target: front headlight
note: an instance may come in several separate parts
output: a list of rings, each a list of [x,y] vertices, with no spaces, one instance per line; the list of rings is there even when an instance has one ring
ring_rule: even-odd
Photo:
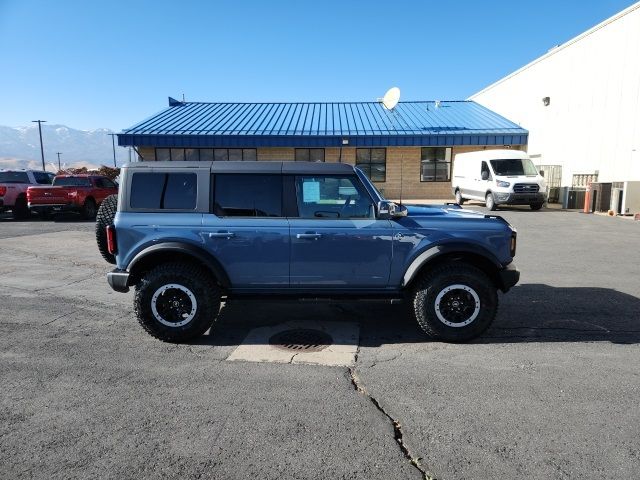
[[[510,183],[505,181],[497,180],[496,179],[496,184],[498,187],[502,187],[506,188],[510,186]]]

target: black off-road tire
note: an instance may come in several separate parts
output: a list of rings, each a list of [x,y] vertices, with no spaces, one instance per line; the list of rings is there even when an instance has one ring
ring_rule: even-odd
[[[490,210],[491,211],[495,211],[497,208],[493,194],[489,192],[486,196],[485,201],[486,208]]]
[[[83,219],[87,220],[91,220],[95,218],[97,209],[95,201],[90,198],[86,199],[81,209],[81,215]]]
[[[97,245],[100,253],[107,262],[112,264],[116,264],[115,256],[108,252],[107,244],[106,227],[113,224],[114,219],[117,209],[117,204],[118,196],[114,194],[105,198],[99,208],[96,216],[95,233]]]
[[[16,198],[15,203],[12,209],[12,215],[13,219],[18,220],[22,220],[26,219],[30,217],[30,210],[29,210],[26,198],[22,194]]]
[[[543,203],[537,203],[535,204],[530,204],[530,208],[535,211],[539,210],[543,207]]]
[[[187,263],[167,263],[160,265],[145,273],[135,288],[134,309],[138,320],[142,327],[152,336],[165,342],[178,343],[189,341],[197,338],[204,334],[212,325],[218,315],[220,307],[220,289],[211,275],[201,267]],[[178,307],[178,317],[188,323],[180,325],[168,318],[163,317],[160,304],[164,295],[168,295],[168,300],[164,300],[171,310],[175,293],[187,299],[187,308],[182,310]],[[195,299],[195,306],[184,290],[188,291]],[[176,327],[166,323],[176,323]],[[193,308],[191,312],[187,312],[189,308]]]
[[[434,339],[453,343],[469,341],[479,336],[490,326],[496,315],[498,307],[498,297],[496,287],[484,272],[470,265],[458,262],[454,262],[438,266],[417,281],[412,293],[412,303],[414,318],[425,333]],[[472,309],[471,314],[462,314],[463,322],[451,317],[452,313],[447,311],[455,299],[460,297],[466,298],[468,308]],[[463,324],[470,319],[467,325]],[[437,303],[440,310],[435,307]],[[475,301],[476,296],[479,303]],[[480,309],[475,313],[476,308]]]
[[[458,188],[455,193],[455,199],[457,204],[459,205],[463,205],[465,201],[466,200],[462,198],[460,190]]]

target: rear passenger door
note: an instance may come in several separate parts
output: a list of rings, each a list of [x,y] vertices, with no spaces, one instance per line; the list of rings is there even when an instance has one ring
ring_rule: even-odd
[[[387,287],[392,256],[392,232],[390,220],[377,220],[373,201],[356,175],[299,175],[286,177],[285,181],[293,184],[287,190],[294,196],[298,214],[290,218],[291,250],[290,287],[308,287],[333,289],[370,288]]]
[[[203,215],[203,234],[208,249],[224,267],[230,279],[233,288],[287,287],[289,283],[289,224],[283,213],[283,182],[281,174],[245,173],[217,173],[212,176],[213,196],[211,213]]]

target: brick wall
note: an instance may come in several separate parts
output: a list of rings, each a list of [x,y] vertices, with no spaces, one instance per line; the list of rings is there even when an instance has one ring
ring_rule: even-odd
[[[375,182],[376,187],[389,199],[398,199],[400,195],[400,183],[402,176],[402,198],[407,200],[416,199],[452,199],[451,182],[420,182],[421,147],[388,147],[386,151],[386,182]],[[257,161],[295,161],[295,148],[266,147],[257,149]],[[337,162],[340,158],[343,163],[355,164],[356,154],[356,147],[345,147],[340,154],[340,148],[325,148],[325,162]],[[452,162],[456,154],[480,150],[505,148],[501,146],[470,146],[466,147],[452,147]],[[140,147],[139,151],[145,161],[155,161],[155,149],[150,147]],[[514,149],[526,150],[526,146],[513,146]]]
[[[138,151],[143,161],[154,161],[156,160],[155,155],[155,148],[153,147],[137,147]]]

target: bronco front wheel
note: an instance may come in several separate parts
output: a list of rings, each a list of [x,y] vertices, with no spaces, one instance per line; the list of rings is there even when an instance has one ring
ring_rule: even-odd
[[[461,342],[468,341],[482,334],[490,325],[497,313],[498,302],[497,289],[485,273],[471,265],[450,263],[437,267],[419,280],[413,291],[413,313],[420,327],[432,338],[449,342]]]
[[[220,307],[220,290],[209,273],[197,266],[184,263],[167,263],[156,267],[145,274],[136,287],[134,309],[139,322],[149,334],[163,341],[178,343],[194,339],[202,335],[210,328],[218,314]]]

